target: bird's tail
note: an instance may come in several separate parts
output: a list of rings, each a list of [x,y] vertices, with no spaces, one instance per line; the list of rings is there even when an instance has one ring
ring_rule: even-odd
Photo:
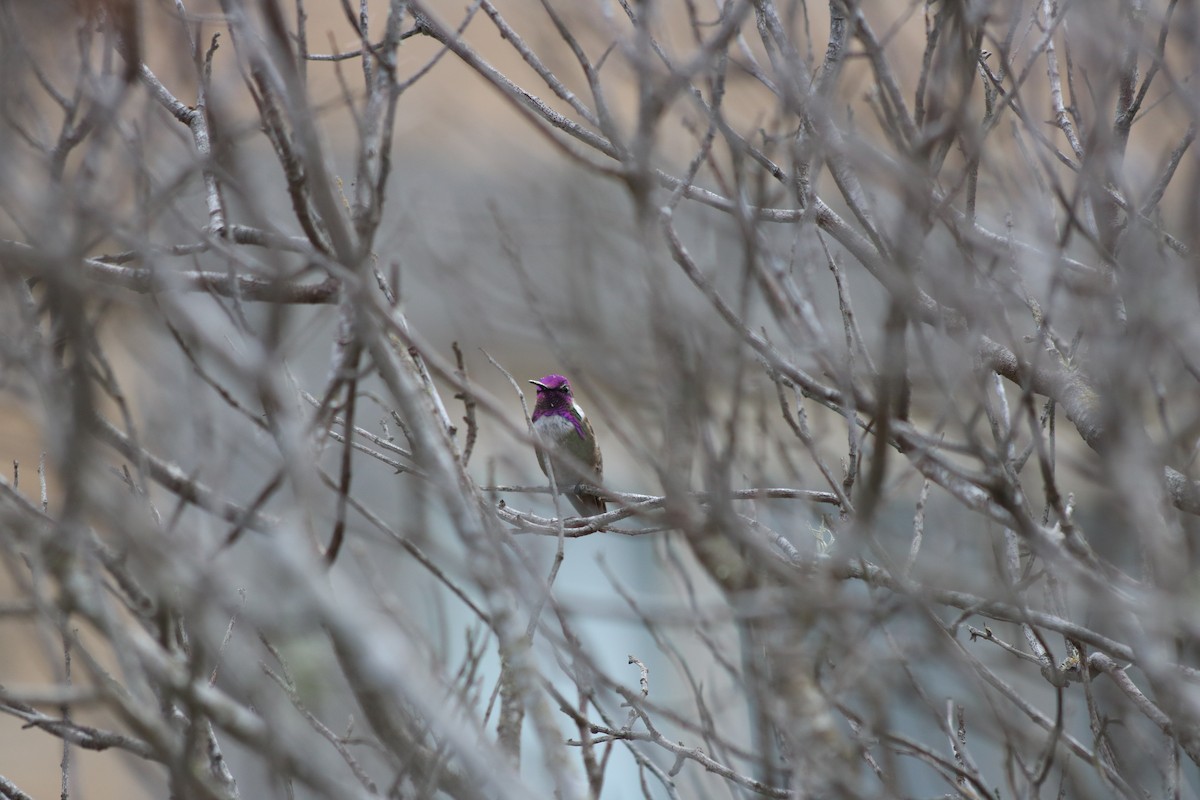
[[[577,494],[573,493],[568,495],[570,501],[578,513],[582,516],[592,516],[606,512],[606,503],[604,499],[588,494]]]

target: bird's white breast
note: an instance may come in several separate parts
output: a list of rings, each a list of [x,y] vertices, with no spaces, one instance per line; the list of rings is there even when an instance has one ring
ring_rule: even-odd
[[[572,437],[578,437],[579,434],[575,426],[571,421],[560,415],[548,415],[537,420],[533,424],[535,431],[549,444],[557,444]],[[582,412],[576,407],[575,411],[582,418]]]

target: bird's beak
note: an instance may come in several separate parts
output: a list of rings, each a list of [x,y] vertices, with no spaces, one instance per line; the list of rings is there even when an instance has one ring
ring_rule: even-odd
[[[535,385],[541,389],[547,389],[548,387],[544,384],[539,381],[534,380],[530,380],[529,383]]]

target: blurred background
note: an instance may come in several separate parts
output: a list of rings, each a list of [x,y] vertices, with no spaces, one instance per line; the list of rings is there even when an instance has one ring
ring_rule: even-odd
[[[66,683],[62,638],[76,635],[97,669],[72,661],[72,720],[147,740],[152,754],[71,748],[74,796],[202,796],[228,784],[179,776],[197,767],[194,720],[209,719],[241,796],[321,796],[294,759],[367,796],[458,795],[380,738],[336,630],[344,619],[385,670],[447,715],[415,714],[445,766],[477,748],[488,765],[503,704],[500,608],[522,629],[536,619],[517,773],[535,793],[588,796],[578,748],[549,745],[582,735],[560,698],[624,722],[644,664],[653,717],[666,740],[697,748],[762,785],[748,786],[650,743],[613,747],[602,796],[930,796],[1049,791],[1046,774],[1070,796],[1155,792],[1194,797],[1195,765],[1112,684],[1066,688],[1047,678],[1084,640],[935,599],[934,587],[1060,616],[1136,647],[1140,682],[1183,731],[1193,724],[1194,685],[1164,674],[1194,656],[1194,519],[1163,484],[1164,466],[1190,480],[1195,438],[1196,233],[1200,175],[1194,156],[1197,11],[1171,2],[1103,2],[1088,10],[1043,3],[492,3],[430,2],[405,8],[391,80],[374,89],[360,58],[301,61],[296,53],[350,53],[388,38],[388,4],[105,1],[4,4],[0,230],[4,293],[0,441],[12,488],[40,507],[43,454],[48,531],[10,509],[0,601],[0,685],[54,716],[43,688]],[[616,520],[609,530],[566,540],[548,606],[542,600],[559,542],[550,531],[485,514],[481,537],[421,437],[447,413],[452,460],[477,433],[465,472],[488,508],[555,517],[549,495],[493,488],[544,485],[523,417],[534,401],[529,379],[567,374],[600,439],[607,490],[666,497],[664,513]],[[36,799],[62,792],[62,739],[12,712],[0,716],[0,774]],[[144,630],[178,666],[263,720],[278,743],[268,747],[164,677],[127,627]],[[336,279],[341,289],[314,303],[269,302],[187,283],[195,273],[253,275],[267,288]],[[433,376],[407,407],[367,341]],[[135,698],[160,698],[158,729],[94,687],[103,667]],[[319,246],[297,217],[306,203],[330,231],[337,210],[356,247]],[[843,578],[863,558],[913,582],[900,590]],[[343,357],[360,347],[349,384],[361,451],[346,455]],[[85,526],[110,554],[78,563],[55,549]],[[274,237],[266,245],[213,234],[213,197],[226,221]],[[732,491],[769,487],[812,490],[830,498],[732,500]],[[389,99],[395,127],[379,139],[388,167],[361,156]],[[1028,658],[969,641],[967,625],[987,625]],[[963,707],[974,763],[945,746]],[[657,172],[689,178],[712,195],[678,199]],[[830,746],[841,775],[796,778]],[[1065,732],[1103,754],[1104,770],[1055,740]],[[345,546],[327,573],[320,560],[342,518]],[[1003,674],[1011,693],[991,694],[975,665]],[[733,543],[729,572],[713,568],[711,542]],[[93,410],[127,435],[124,447],[90,421]],[[182,125],[164,90],[204,119]],[[782,565],[837,564],[802,580]],[[1073,525],[1087,541],[1087,557],[1062,544]],[[591,86],[570,45],[586,52],[598,75]],[[324,740],[340,737],[368,781]],[[1008,349],[1016,366],[998,365],[982,342]],[[1033,725],[1012,693],[1056,723]],[[669,227],[704,279],[689,278]],[[617,145],[607,152],[568,125]],[[545,102],[533,108],[505,79]],[[556,97],[539,68],[566,87]],[[563,94],[596,111],[589,121]]]

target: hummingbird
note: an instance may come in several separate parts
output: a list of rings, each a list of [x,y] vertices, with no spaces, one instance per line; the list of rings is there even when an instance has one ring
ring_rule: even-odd
[[[602,458],[593,429],[581,408],[575,403],[568,380],[560,375],[552,374],[529,382],[537,386],[537,400],[532,416],[533,429],[540,443],[536,451],[541,470],[549,476],[548,462],[553,465],[554,479],[560,494],[564,494],[582,517],[603,513],[607,509],[603,498],[574,491],[580,484],[598,486],[602,479]]]

